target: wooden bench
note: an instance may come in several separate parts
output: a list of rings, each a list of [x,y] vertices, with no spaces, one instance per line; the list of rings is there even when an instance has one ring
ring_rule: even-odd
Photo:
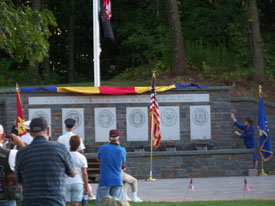
[[[88,168],[87,170],[89,179],[89,183],[98,183],[98,181],[100,173],[100,164],[95,157],[87,157],[88,164]]]

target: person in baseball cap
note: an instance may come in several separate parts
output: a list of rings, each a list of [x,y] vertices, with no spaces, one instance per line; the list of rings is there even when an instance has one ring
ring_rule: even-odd
[[[30,124],[30,129],[31,133],[35,133],[46,132],[49,127],[47,121],[43,118],[36,118],[32,119],[32,120]]]
[[[65,193],[64,174],[70,177],[74,177],[76,174],[71,156],[64,145],[54,141],[49,141],[49,125],[45,118],[32,118],[30,125],[30,130],[31,134],[34,138],[31,144],[17,152],[16,161],[16,168],[17,182],[23,184],[23,197],[22,206],[40,205],[38,206],[47,205],[65,205]],[[34,185],[34,179],[37,184]]]
[[[113,142],[119,141],[120,137],[120,130],[116,129],[112,129],[111,131],[110,129],[109,136],[109,140],[111,141],[115,141]]]
[[[119,145],[120,136],[120,132],[117,128],[109,131],[109,137],[110,143],[100,146],[97,154],[97,158],[100,163],[100,172],[99,185],[97,191],[97,196],[96,201],[97,205],[105,196],[112,196],[117,198],[120,200],[124,200],[123,184],[122,179],[121,171],[123,166],[126,162],[126,152],[125,148],[124,148]]]

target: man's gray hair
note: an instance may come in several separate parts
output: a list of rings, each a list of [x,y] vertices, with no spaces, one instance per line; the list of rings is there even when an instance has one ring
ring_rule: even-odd
[[[119,139],[120,136],[116,136],[118,137],[109,137],[109,140],[114,141],[120,140]]]

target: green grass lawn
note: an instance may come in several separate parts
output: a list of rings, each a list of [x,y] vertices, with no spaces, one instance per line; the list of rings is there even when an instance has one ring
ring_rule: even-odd
[[[176,202],[152,202],[134,203],[130,203],[131,206],[275,206],[275,200],[235,200],[233,201],[196,201]],[[89,202],[89,206],[93,206],[96,204],[93,202]]]

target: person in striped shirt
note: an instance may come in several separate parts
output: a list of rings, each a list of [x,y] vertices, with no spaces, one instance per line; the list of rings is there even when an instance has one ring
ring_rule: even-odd
[[[76,173],[74,169],[71,156],[64,145],[53,141],[48,141],[49,137],[49,129],[47,121],[42,118],[34,118],[30,124],[30,128],[31,134],[34,138],[31,144],[19,150],[16,157],[16,173],[17,181],[23,185],[23,197],[22,206],[65,206],[65,174],[70,177],[74,177]]]

